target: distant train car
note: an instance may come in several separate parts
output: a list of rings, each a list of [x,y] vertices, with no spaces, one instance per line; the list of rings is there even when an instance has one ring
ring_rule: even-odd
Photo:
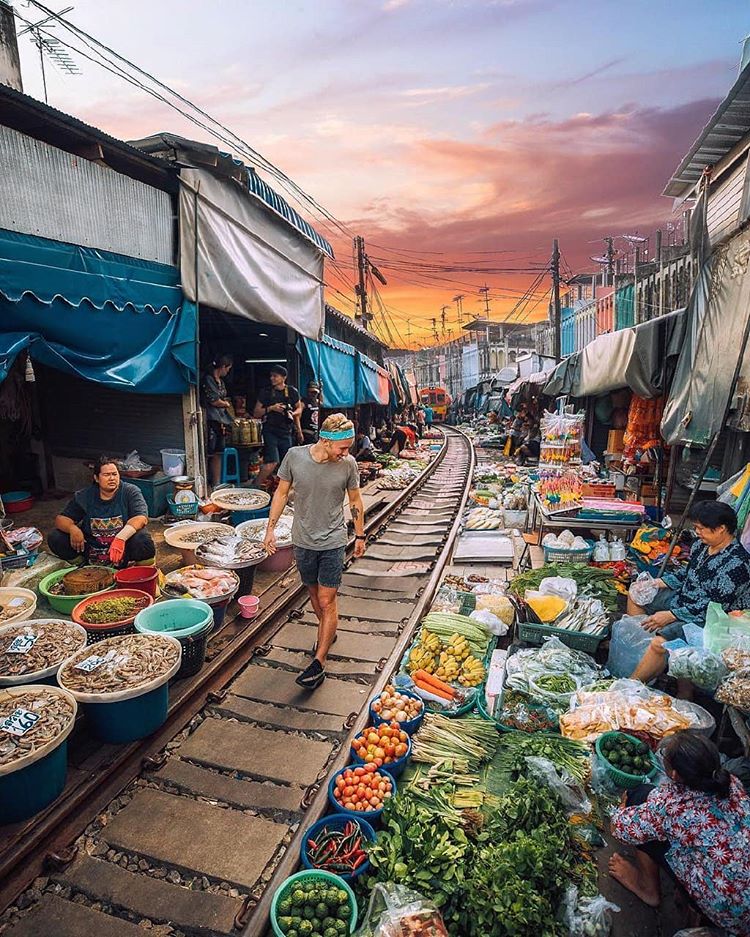
[[[443,387],[435,386],[420,388],[420,399],[422,404],[431,407],[434,421],[441,422],[445,420],[448,409],[452,401],[451,397]]]

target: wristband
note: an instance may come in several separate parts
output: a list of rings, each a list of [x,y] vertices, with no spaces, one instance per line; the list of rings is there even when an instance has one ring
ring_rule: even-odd
[[[115,537],[124,541],[129,540],[137,531],[133,526],[129,524],[125,524]]]

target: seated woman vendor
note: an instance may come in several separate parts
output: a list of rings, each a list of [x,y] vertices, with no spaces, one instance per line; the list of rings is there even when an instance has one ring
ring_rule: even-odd
[[[642,608],[628,598],[628,615],[648,615],[642,623],[644,628],[657,634],[631,676],[647,683],[666,669],[668,653],[664,642],[684,637],[682,626],[687,621],[703,626],[709,602],[719,603],[726,612],[750,608],[750,555],[736,538],[737,518],[732,508],[722,502],[706,501],[695,504],[690,515],[698,540],[693,546],[687,566],[656,581],[659,590],[653,602]]]
[[[683,887],[696,907],[714,924],[735,935],[750,936],[750,800],[740,781],[722,768],[718,749],[711,741],[695,732],[683,731],[668,738],[661,749],[667,779],[657,787],[644,785],[627,792],[625,805],[614,812],[611,818],[611,831],[617,840],[637,847],[634,863],[615,852],[609,863],[610,875],[650,906],[660,905],[660,867]]]
[[[116,464],[110,457],[101,456],[94,465],[94,484],[78,491],[55,521],[55,529],[48,534],[47,539],[50,551],[64,560],[73,561],[82,556],[89,563],[121,567],[133,562],[145,562],[155,557],[154,541],[145,529],[148,522],[146,504],[141,492],[135,485],[122,481]]]

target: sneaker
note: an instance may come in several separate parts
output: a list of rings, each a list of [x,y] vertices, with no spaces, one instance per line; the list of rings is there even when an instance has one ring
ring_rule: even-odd
[[[326,676],[325,670],[317,659],[314,659],[308,667],[297,677],[295,682],[304,689],[311,690],[317,689],[322,683]]]

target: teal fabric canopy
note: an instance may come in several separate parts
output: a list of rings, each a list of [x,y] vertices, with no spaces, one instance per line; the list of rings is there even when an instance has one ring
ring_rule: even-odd
[[[176,267],[7,231],[0,229],[0,381],[4,379],[16,356],[27,348],[33,359],[72,375],[128,391],[153,394],[182,394],[195,379],[196,337],[196,311],[194,305],[184,300]]]
[[[357,404],[363,404],[370,403],[380,405],[388,405],[390,400],[390,383],[387,371],[379,366],[376,362],[360,352],[357,352]]]
[[[357,404],[356,384],[357,362],[357,353],[353,346],[325,335],[320,342],[304,337],[302,339],[306,367],[302,369],[307,372],[307,380],[316,380],[321,386],[322,405],[326,408],[350,408]]]

